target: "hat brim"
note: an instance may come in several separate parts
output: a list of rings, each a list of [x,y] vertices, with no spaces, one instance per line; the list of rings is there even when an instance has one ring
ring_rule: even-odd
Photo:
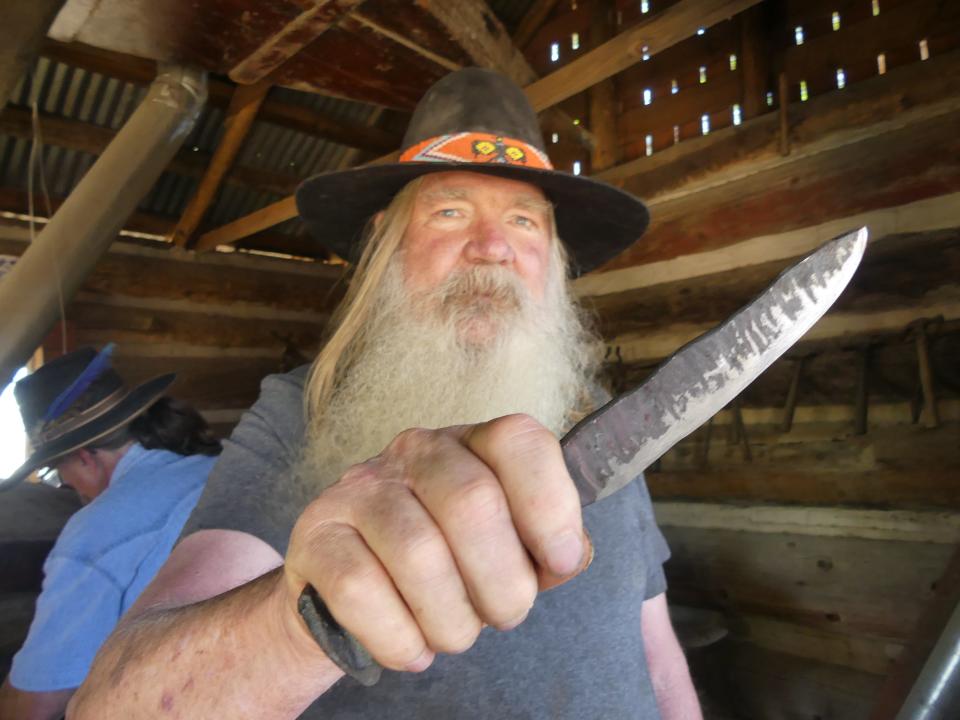
[[[175,379],[175,374],[170,373],[149,380],[131,390],[113,408],[102,415],[35,449],[27,460],[11,475],[7,478],[0,480],[0,490],[15,486],[36,469],[48,466],[69,453],[103,438],[144,412],[163,395]]]
[[[327,248],[350,262],[357,262],[363,231],[370,218],[385,207],[407,183],[424,175],[437,172],[468,171],[528,182],[541,188],[554,206],[558,233],[571,257],[571,273],[574,277],[584,274],[610,260],[638,240],[649,224],[649,212],[641,201],[628,193],[613,186],[587,177],[511,164],[483,163],[406,162],[364,167],[318,175],[304,181],[297,190],[296,200],[299,213],[313,237]]]

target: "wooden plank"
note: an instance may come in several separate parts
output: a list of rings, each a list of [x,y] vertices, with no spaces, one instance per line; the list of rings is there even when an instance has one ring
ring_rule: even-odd
[[[270,36],[228,72],[229,78],[240,84],[251,84],[261,81],[282,64],[320,36],[354,8],[361,4],[364,0],[309,0],[311,6]]]
[[[819,718],[823,720],[863,720],[880,684],[880,677],[874,674],[765,649],[744,641],[732,641],[711,655],[714,676],[712,690],[720,697],[729,699],[729,718],[762,718],[766,720],[805,720]]]
[[[732,623],[735,637],[760,648],[814,661],[882,676],[888,672],[904,649],[904,643],[866,635],[854,635],[832,632],[754,614],[744,614],[737,617],[736,622]]]
[[[234,314],[221,315],[214,312],[193,312],[147,309],[114,303],[106,304],[74,301],[68,308],[68,316],[73,324],[78,344],[99,346],[112,341],[124,347],[144,347],[152,345],[167,347],[190,346],[224,348],[270,348],[270,358],[282,351],[285,342],[289,341],[311,354],[319,347],[324,322],[293,322],[270,316],[269,312],[262,312],[260,318],[239,318]]]
[[[773,261],[785,261],[808,253],[826,241],[856,227],[867,226],[871,234],[871,247],[897,235],[960,228],[960,191],[906,204],[842,217],[813,226],[743,240],[725,247],[675,258],[586,276],[577,280],[573,285],[579,296],[584,297],[626,292],[633,289],[654,287],[666,283],[684,281]]]
[[[832,507],[759,505],[746,506],[711,503],[655,501],[654,506],[659,526],[681,527],[770,534],[810,535],[820,537],[844,537],[905,542],[918,542],[956,545],[960,540],[960,512],[946,511],[865,510]]]
[[[619,164],[621,141],[617,132],[617,119],[618,103],[615,86],[611,77],[600,82],[589,89],[590,125],[595,141],[591,156],[590,170],[594,173]],[[600,7],[594,10],[590,33],[590,44],[597,47],[607,40],[613,33],[613,20],[611,8]]]
[[[899,423],[888,424],[886,405],[879,406],[875,412],[875,422],[866,436],[850,436],[852,407],[798,408],[798,422],[790,434],[777,433],[751,424],[755,455],[754,462],[748,465],[737,454],[722,446],[712,448],[706,471],[703,467],[700,449],[703,430],[677,446],[661,459],[661,471],[646,474],[651,494],[659,501],[683,501],[795,504],[810,506],[852,506],[906,509],[960,509],[960,491],[953,479],[960,470],[960,449],[955,442],[959,417],[948,426],[932,430],[911,425],[907,403],[896,405]],[[748,423],[766,419],[775,430],[776,409],[757,410],[745,409]]]
[[[137,383],[167,372],[176,372],[177,379],[171,388],[170,394],[191,404],[199,410],[248,407],[254,403],[259,395],[260,382],[266,375],[281,371],[281,352],[272,357],[251,358],[166,356],[125,355],[120,353],[115,357],[114,365],[120,373],[132,383]]]
[[[600,47],[593,50],[524,89],[535,109],[540,110],[550,107],[641,61],[644,54],[653,55],[695,34],[699,28],[712,26],[756,4],[760,0],[682,0],[648,21],[623,32]]]
[[[957,300],[940,303],[932,300],[912,307],[869,313],[854,313],[832,312],[825,316],[804,335],[797,348],[802,348],[804,343],[826,340],[850,339],[877,334],[900,334],[910,323],[919,319],[941,315],[948,320],[960,320],[960,286],[955,286],[949,290]],[[639,333],[629,333],[607,340],[608,347],[619,349],[625,363],[635,363],[648,362],[667,357],[677,349],[714,327],[713,323],[699,324],[680,324]]]
[[[808,39],[801,45],[793,45],[787,48],[784,57],[784,69],[794,82],[805,79],[812,85],[819,77],[829,88],[835,86],[835,68],[843,68],[849,72],[848,81],[853,81],[865,71],[868,77],[876,72],[876,56],[883,51],[890,54],[891,68],[893,64],[892,53],[899,48],[907,48],[910,58],[919,61],[918,40],[947,31],[960,32],[960,12],[955,4],[946,4],[933,0],[913,0],[908,3],[883,8],[878,17],[867,16],[854,22],[847,12],[848,19],[837,32],[830,32]],[[825,13],[824,20],[828,20],[830,15]]]
[[[765,31],[767,6],[760,5],[749,9],[739,15],[740,46],[739,59],[742,98],[743,120],[750,120],[762,114],[766,108],[764,98],[771,85],[770,49],[768,39],[769,35]]]
[[[407,37],[380,24],[360,13],[355,11],[349,16],[348,21],[353,21],[406,48],[448,70],[453,71],[460,69],[461,65],[426,48]]]
[[[535,0],[531,5],[517,27],[512,37],[514,45],[523,50],[545,21],[557,4],[558,0]]]
[[[933,596],[932,586],[942,574],[954,549],[944,544],[788,534],[764,534],[724,530],[666,526],[662,529],[673,555],[665,567],[672,599],[687,604],[712,606],[736,614],[742,613],[761,614],[824,630],[855,635],[866,634],[901,641],[908,638],[927,601]]]
[[[194,235],[217,194],[223,180],[241,147],[255,120],[258,112],[271,86],[269,82],[259,82],[255,84],[238,87],[228,109],[224,122],[224,134],[199,185],[170,236],[171,242],[178,247],[186,247],[192,244]]]
[[[196,243],[195,248],[198,252],[213,250],[220,245],[228,245],[297,216],[295,196],[291,196],[285,198],[227,224],[204,233]]]
[[[125,296],[139,298],[162,298],[214,304],[235,303],[273,307],[324,315],[340,296],[331,292],[341,275],[343,269],[312,263],[293,263],[254,257],[217,254],[201,255],[146,249],[116,243],[97,265],[81,289],[96,296]],[[7,239],[0,236],[0,254],[20,255],[28,244],[22,239]],[[4,228],[3,235],[9,236],[9,228]]]

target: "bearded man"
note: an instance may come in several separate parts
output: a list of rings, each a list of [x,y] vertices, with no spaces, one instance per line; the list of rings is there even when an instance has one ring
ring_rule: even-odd
[[[450,74],[428,91],[411,120],[399,163],[312,177],[298,192],[299,210],[313,232],[345,257],[356,258],[363,222],[369,222],[353,281],[334,323],[335,329],[311,369],[265,379],[260,399],[239,423],[168,563],[100,655],[70,709],[73,718],[191,717],[320,718],[700,718],[698,702],[668,617],[662,564],[670,554],[656,525],[643,479],[580,513],[578,494],[565,468],[557,437],[597,403],[598,343],[569,294],[567,264],[586,272],[639,238],[649,218],[642,203],[610,186],[551,170],[535,116],[520,88],[489,70],[469,69]],[[297,600],[311,586],[336,620],[388,669],[375,687],[360,686],[323,653],[297,610]]]

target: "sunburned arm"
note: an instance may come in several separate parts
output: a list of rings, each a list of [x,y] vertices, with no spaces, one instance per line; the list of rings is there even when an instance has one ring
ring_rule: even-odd
[[[641,629],[648,669],[662,720],[702,720],[701,710],[683,651],[678,642],[670,620],[665,594],[661,593],[643,603]]]
[[[236,531],[204,530],[188,537],[177,546],[165,565],[99,652],[88,677],[70,703],[67,715],[70,720],[219,717],[294,718],[343,675],[317,647],[296,612],[280,566],[282,558],[262,540]]]
[[[0,718],[7,720],[56,720],[62,717],[65,709],[70,698],[76,689],[72,688],[46,692],[34,692],[21,690],[12,686],[8,677],[0,690]]]

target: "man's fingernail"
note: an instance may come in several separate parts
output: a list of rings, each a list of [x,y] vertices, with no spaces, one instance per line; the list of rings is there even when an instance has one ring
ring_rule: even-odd
[[[508,631],[514,629],[524,622],[528,616],[529,612],[530,611],[526,611],[520,616],[506,623],[499,625],[497,629],[501,631]]]
[[[545,548],[546,559],[549,570],[557,576],[564,577],[576,571],[580,567],[583,555],[583,543],[581,535],[572,531],[568,531],[552,539]]]
[[[427,669],[433,662],[435,655],[431,650],[425,649],[416,659],[405,666],[406,671],[411,672],[421,672]]]

